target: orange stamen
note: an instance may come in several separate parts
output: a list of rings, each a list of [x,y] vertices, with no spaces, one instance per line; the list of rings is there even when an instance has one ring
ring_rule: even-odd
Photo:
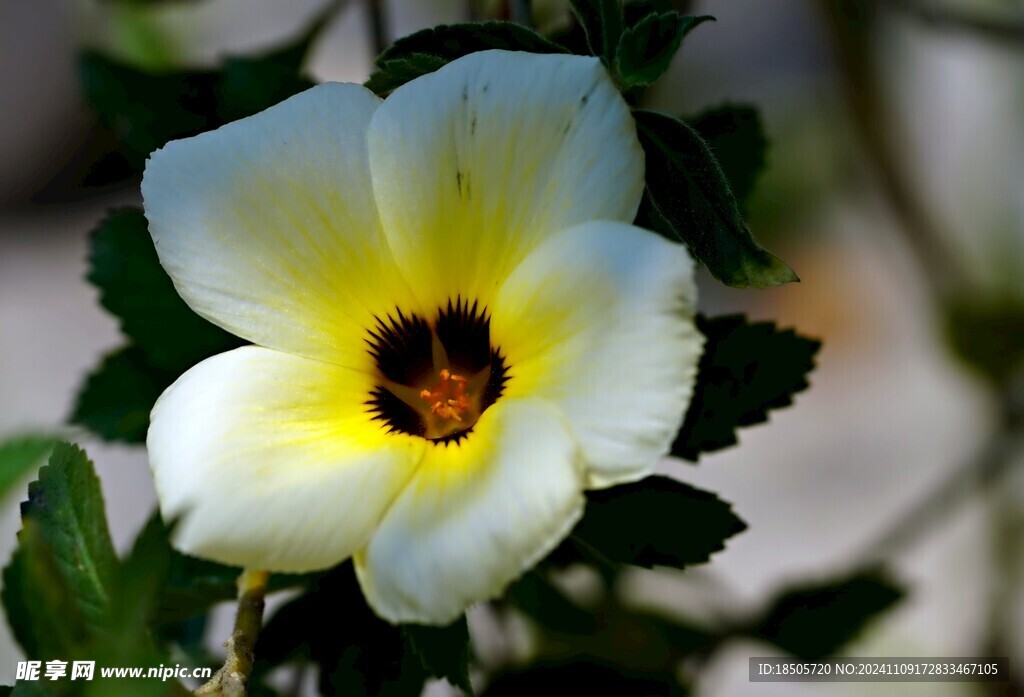
[[[423,389],[420,393],[420,397],[429,404],[431,413],[443,419],[461,422],[463,416],[470,408],[470,397],[467,391],[467,380],[464,376],[453,374],[447,369],[439,370],[439,383],[432,389]]]

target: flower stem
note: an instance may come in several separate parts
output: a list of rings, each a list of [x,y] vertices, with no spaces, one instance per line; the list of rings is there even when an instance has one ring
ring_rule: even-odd
[[[238,595],[239,601],[234,630],[231,637],[226,643],[227,653],[225,663],[208,682],[196,690],[194,694],[211,697],[245,697],[247,684],[253,668],[254,658],[254,647],[262,624],[265,596],[269,573],[264,571],[244,570],[238,581]]]

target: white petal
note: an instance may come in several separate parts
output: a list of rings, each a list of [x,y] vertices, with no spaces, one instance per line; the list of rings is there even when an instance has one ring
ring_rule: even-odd
[[[380,228],[370,181],[366,139],[367,125],[381,101],[360,85],[324,84],[313,88],[259,114],[193,138],[171,142],[149,158],[142,186],[147,217],[160,259],[182,296],[195,311],[231,332],[260,345],[363,368],[369,359],[362,345],[364,328],[373,326],[372,315],[391,312],[405,291]]]
[[[392,622],[447,624],[473,603],[500,595],[506,586],[545,555],[567,535],[583,511],[582,480],[576,448],[556,410],[537,400],[500,400],[483,414],[472,432],[458,444],[430,445],[418,471],[388,512],[368,546],[355,555],[357,573],[366,598],[377,613]]]
[[[371,420],[364,404],[373,385],[366,373],[256,347],[246,347],[210,358],[191,369],[164,393],[154,408],[148,438],[149,455],[164,519],[179,520],[174,543],[183,552],[229,564],[268,570],[300,572],[329,567],[345,559],[365,543],[386,508],[416,468],[425,442],[415,437],[387,433],[380,422]]]
[[[369,131],[370,162],[376,199],[386,234],[397,259],[424,306],[436,308],[459,295],[487,304],[501,280],[541,239],[571,225],[597,219],[633,221],[643,189],[643,156],[629,110],[597,58],[490,51],[471,54],[396,90],[375,113]]]
[[[677,433],[692,392],[704,339],[694,326],[696,294],[692,261],[684,248],[638,228],[616,223],[588,223],[555,235],[536,249],[512,274],[501,289],[492,310],[491,342],[505,354],[510,376],[504,397],[536,396],[547,400],[561,408],[582,448],[588,467],[591,488],[637,479],[650,473]]]

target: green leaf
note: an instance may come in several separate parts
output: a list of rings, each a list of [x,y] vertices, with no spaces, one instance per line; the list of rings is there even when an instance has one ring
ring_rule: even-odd
[[[683,241],[716,278],[731,286],[764,288],[799,280],[792,270],[783,262],[760,247],[743,221],[735,198],[730,190],[724,174],[707,145],[696,131],[679,120],[658,113],[639,110],[634,112],[641,142],[646,154],[646,176],[647,190],[643,205],[654,208],[658,215],[642,215],[637,219],[656,225],[660,222],[668,225],[653,228],[670,239]]]
[[[380,96],[385,96],[402,85],[423,75],[434,72],[447,63],[445,60],[437,56],[426,54],[411,54],[407,56],[379,63],[379,69],[370,75],[364,86]]]
[[[807,375],[815,366],[814,358],[821,346],[820,342],[797,334],[792,330],[780,330],[771,322],[749,323],[743,315],[729,315],[711,318],[698,315],[697,326],[707,339],[699,367],[697,383],[682,427],[671,449],[671,454],[695,462],[701,453],[721,449],[738,443],[735,429],[767,421],[769,411],[791,405],[793,395],[808,387]]]
[[[91,463],[81,449],[66,443],[57,443],[47,465],[40,470],[38,479],[29,486],[28,499],[21,507],[23,529],[19,536],[19,546],[4,574],[3,601],[16,636],[29,655],[58,655],[58,649],[67,649],[87,634],[98,630],[103,624],[111,606],[113,585],[117,574],[118,562],[108,532],[101,489]]]
[[[220,125],[215,108],[215,93],[218,76],[214,71],[178,71],[159,73],[149,73],[94,51],[84,51],[79,58],[79,80],[86,99],[95,110],[101,122],[111,131],[123,148],[122,153],[134,171],[142,172],[147,156],[170,140],[197,134]]]
[[[169,276],[160,264],[143,212],[136,208],[125,208],[111,212],[92,233],[88,279],[100,292],[100,301],[104,308],[119,319],[123,333],[142,351],[147,362],[155,367],[179,373],[208,356],[240,346],[240,340],[194,313],[178,294]]]
[[[377,70],[370,77],[365,85],[379,95],[385,95],[409,81],[437,70],[448,62],[472,53],[492,49],[498,49],[546,54],[555,53],[564,53],[565,49],[522,25],[510,22],[484,22],[446,25],[425,29],[398,40],[376,59]]]
[[[29,485],[28,499],[21,507],[23,521],[37,526],[42,538],[53,551],[60,575],[76,597],[83,615],[89,623],[97,623],[107,611],[111,602],[111,588],[118,569],[118,562],[108,530],[101,487],[91,462],[79,447],[63,442],[56,445],[47,465],[40,469],[38,480]]]
[[[739,105],[724,105],[704,112],[688,121],[707,143],[721,167],[742,211],[752,191],[758,176],[764,167],[767,143],[758,111],[751,106]]]
[[[403,625],[402,629],[410,645],[420,660],[424,669],[431,677],[444,679],[471,696],[474,692],[469,678],[470,638],[468,626],[465,615],[450,625],[442,627],[415,625]]]
[[[406,58],[417,55],[431,55],[448,62],[472,53],[492,49],[497,49],[545,54],[566,52],[563,48],[524,26],[511,22],[488,22],[441,25],[419,31],[398,40],[383,52],[375,61],[378,66],[393,60]]]
[[[865,626],[891,607],[904,596],[904,590],[885,575],[877,571],[861,571],[851,575],[806,585],[799,585],[783,591],[771,603],[759,621],[754,624],[751,635],[774,645],[799,657],[811,660],[833,655],[860,632]]]
[[[70,419],[72,423],[79,424],[105,440],[132,443],[144,443],[148,429],[150,413],[158,397],[175,379],[176,375],[152,367],[141,350],[130,347],[121,349],[105,357],[102,362],[86,379],[78,394]]]
[[[227,57],[222,70],[186,69],[155,72],[143,70],[95,51],[84,51],[79,58],[79,76],[86,100],[92,105],[104,126],[114,135],[121,147],[121,154],[133,172],[141,172],[150,153],[172,140],[210,130],[230,121],[257,113],[311,86],[312,82],[301,74],[302,65],[316,39],[338,7],[339,2],[331,2],[299,36],[284,45],[258,55]]]
[[[589,492],[585,513],[571,535],[613,563],[638,565],[648,567],[659,565],[680,568],[708,561],[712,554],[725,548],[725,540],[746,529],[745,523],[733,513],[730,505],[712,494],[663,476],[652,476],[637,482]]]
[[[73,591],[65,581],[61,568],[50,545],[46,542],[36,522],[27,519],[18,537],[19,543],[3,573],[2,599],[9,626],[15,638],[29,659],[42,660],[53,658],[65,660],[88,634],[86,623]]]
[[[578,634],[589,635],[597,630],[597,618],[589,612],[578,606],[548,580],[538,571],[534,570],[527,573],[508,588],[503,599],[517,608],[546,630],[560,634]]]
[[[1002,390],[1011,382],[1014,376],[1024,369],[1024,305],[1014,299],[973,299],[960,300],[947,304],[944,315],[946,335],[956,355],[983,376],[991,380]]]
[[[306,656],[320,667],[319,686],[320,694],[328,696],[366,694],[393,697],[419,697],[427,676],[422,664],[400,629],[378,618],[367,605],[356,580],[352,564],[347,562],[310,581],[309,591],[282,606],[269,620],[261,633],[256,655],[255,679],[263,678],[275,665],[299,656]],[[337,622],[325,622],[323,618],[342,618]]]
[[[588,43],[593,55],[600,57],[606,66],[614,66],[617,48],[624,29],[623,10],[620,0],[571,0],[572,9],[586,32]]]
[[[706,21],[715,21],[713,16],[685,16],[675,11],[658,14],[648,14],[622,34],[616,54],[616,69],[623,87],[629,87],[650,85],[666,72],[683,39],[693,28]]]
[[[573,659],[548,662],[501,673],[492,680],[482,694],[486,697],[521,697],[525,695],[536,695],[551,694],[553,685],[572,685],[571,694],[661,697],[683,697],[689,693],[676,682],[669,670],[660,675],[645,674],[619,665],[606,665],[580,657]]]
[[[195,314],[179,296],[171,280],[160,264],[142,211],[133,207],[114,211],[97,227],[92,236],[88,279],[99,289],[101,304],[120,320],[122,330],[132,344],[107,356],[89,376],[79,392],[70,420],[108,440],[141,444],[145,439],[151,410],[157,398],[178,376],[206,357],[241,346],[241,340]]]
[[[55,445],[56,439],[50,436],[38,435],[24,435],[10,438],[0,443],[0,496],[4,496],[30,472]]]

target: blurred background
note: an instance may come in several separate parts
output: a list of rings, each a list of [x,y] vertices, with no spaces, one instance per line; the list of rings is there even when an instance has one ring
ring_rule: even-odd
[[[701,458],[699,466],[666,461],[665,471],[728,499],[750,526],[705,568],[677,575],[638,571],[628,581],[636,601],[708,614],[755,605],[789,580],[827,575],[859,559],[889,560],[911,594],[846,648],[848,655],[911,656],[1009,655],[1013,666],[1024,664],[1024,466],[1002,468],[990,478],[965,470],[1003,424],[1009,370],[994,379],[960,361],[951,347],[946,308],[954,297],[965,313],[1024,304],[1024,4],[1017,0],[861,0],[733,0],[679,4],[719,19],[689,35],[671,70],[644,98],[647,106],[687,116],[724,103],[750,103],[760,108],[770,143],[767,171],[756,184],[748,220],[762,242],[794,267],[803,282],[767,291],[729,289],[703,276],[701,307],[709,315],[738,310],[824,340],[811,388],[767,424],[742,431],[740,446]],[[81,92],[77,59],[82,48],[94,48],[143,68],[212,65],[225,55],[255,51],[291,38],[326,6],[324,0],[184,0],[152,3],[91,0],[0,0],[0,435],[55,428],[67,419],[78,385],[102,355],[121,343],[115,321],[103,312],[85,276],[88,233],[110,207],[139,201],[136,181],[94,183],[85,176],[104,157],[104,137]],[[364,81],[378,43],[435,24],[503,14],[505,3],[444,0],[372,2],[350,0],[334,15],[306,68],[316,80]],[[696,669],[698,695],[950,695],[1022,694],[971,684],[749,684],[746,657],[773,654],[768,647],[742,641],[725,644]],[[142,449],[102,443],[83,435],[80,440],[100,470],[115,542],[124,551],[156,501]],[[0,561],[7,563],[19,524],[16,496],[0,509]],[[567,2],[535,0],[535,24],[554,29],[568,20]],[[0,683],[12,683],[19,649],[0,626]],[[971,342],[970,333],[954,329],[954,340]]]

